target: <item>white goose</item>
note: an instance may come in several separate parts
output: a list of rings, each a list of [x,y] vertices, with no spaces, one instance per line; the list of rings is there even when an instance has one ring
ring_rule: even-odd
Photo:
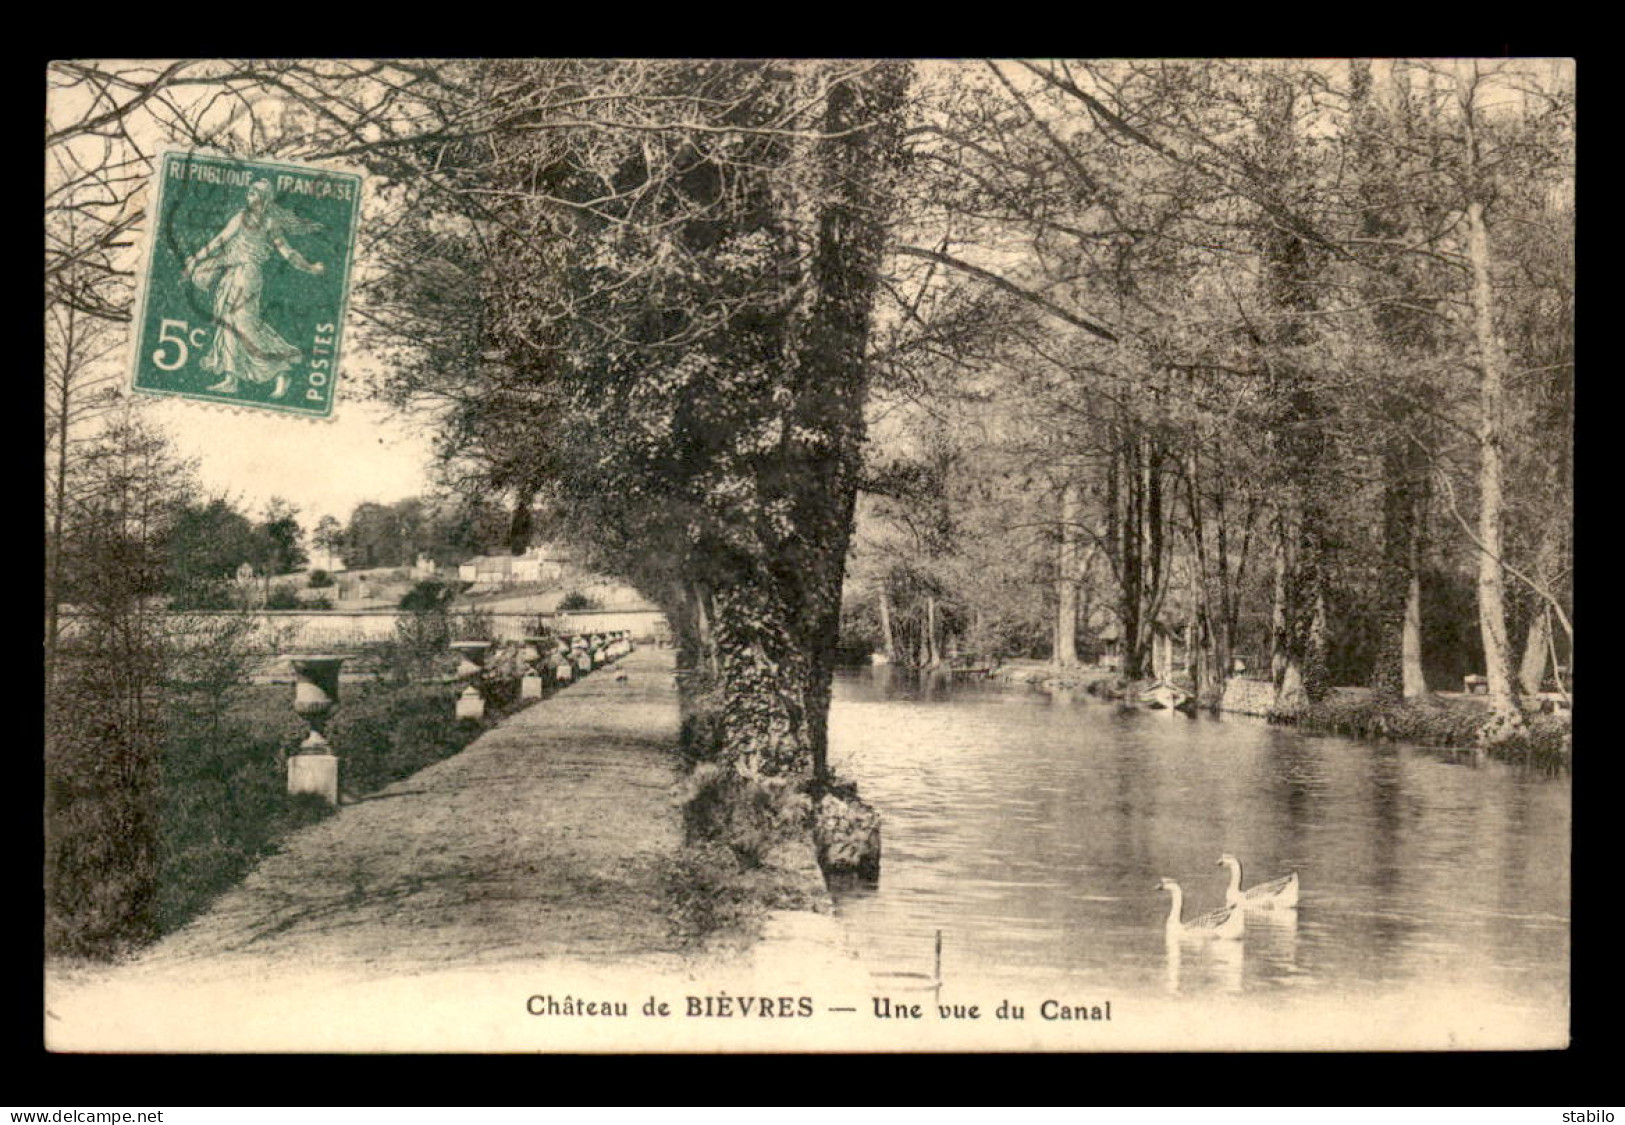
[[[1171,893],[1171,907],[1165,926],[1168,939],[1238,939],[1242,937],[1245,925],[1245,912],[1229,906],[1201,915],[1188,922],[1181,921],[1183,894],[1179,885],[1171,879],[1161,878],[1158,888]]]
[[[1247,910],[1293,909],[1299,904],[1299,877],[1297,872],[1262,883],[1243,891],[1241,887],[1242,877],[1242,868],[1240,860],[1227,852],[1219,858],[1218,865],[1230,867],[1230,882],[1226,892],[1226,904],[1232,907],[1240,906]]]

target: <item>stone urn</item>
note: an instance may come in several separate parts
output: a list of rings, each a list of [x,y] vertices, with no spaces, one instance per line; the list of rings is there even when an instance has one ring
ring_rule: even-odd
[[[460,662],[455,676],[458,680],[468,682],[456,701],[456,718],[483,719],[485,711],[485,702],[479,686],[479,679],[483,672],[486,658],[494,642],[479,640],[466,640],[451,643],[450,648],[460,656]]]
[[[549,638],[540,636],[528,636],[523,638],[524,648],[520,655],[529,669],[521,679],[520,692],[521,699],[540,699],[543,694],[543,679],[538,669],[543,653],[549,646]]]
[[[338,759],[324,733],[326,724],[338,704],[340,671],[346,657],[327,655],[296,655],[289,658],[296,678],[294,710],[308,726],[309,733],[299,747],[287,760],[289,794],[318,793],[335,806],[338,802]]]

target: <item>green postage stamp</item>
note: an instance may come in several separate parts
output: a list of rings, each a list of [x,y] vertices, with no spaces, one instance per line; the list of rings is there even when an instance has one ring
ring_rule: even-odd
[[[160,155],[153,194],[147,256],[140,277],[132,388],[141,393],[176,396],[323,419],[332,415],[361,200],[361,175],[299,163],[170,149]]]

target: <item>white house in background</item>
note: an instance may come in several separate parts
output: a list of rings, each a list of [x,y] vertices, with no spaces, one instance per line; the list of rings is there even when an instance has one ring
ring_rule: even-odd
[[[520,556],[507,555],[477,556],[460,564],[458,573],[460,581],[491,585],[503,585],[559,581],[563,577],[570,560],[564,549],[550,545],[532,547]]]

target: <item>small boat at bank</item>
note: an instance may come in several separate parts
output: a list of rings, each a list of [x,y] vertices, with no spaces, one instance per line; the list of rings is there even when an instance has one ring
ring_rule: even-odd
[[[1192,694],[1177,686],[1166,681],[1159,680],[1140,693],[1139,701],[1154,709],[1165,709],[1170,712],[1194,710],[1195,700]]]

